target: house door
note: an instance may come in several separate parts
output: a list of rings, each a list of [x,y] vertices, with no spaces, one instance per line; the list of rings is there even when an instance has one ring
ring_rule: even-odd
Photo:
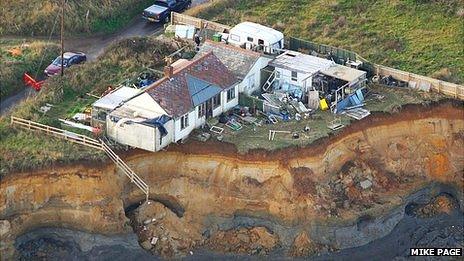
[[[213,99],[210,99],[206,101],[206,119],[208,119],[212,117],[213,115]]]

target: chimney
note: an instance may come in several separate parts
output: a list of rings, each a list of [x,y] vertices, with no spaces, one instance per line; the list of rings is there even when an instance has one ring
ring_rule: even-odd
[[[164,76],[168,78],[171,78],[173,74],[173,67],[170,65],[168,65],[164,67]]]

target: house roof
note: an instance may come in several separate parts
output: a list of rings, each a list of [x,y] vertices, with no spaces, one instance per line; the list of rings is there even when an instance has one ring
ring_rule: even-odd
[[[336,64],[326,69],[321,71],[322,74],[346,81],[347,82],[352,83],[358,81],[358,80],[366,75],[366,72],[345,66]]]
[[[321,58],[315,56],[309,55],[294,51],[287,51],[282,54],[278,56],[272,61],[268,64],[275,67],[307,74],[313,74],[320,71],[328,68],[335,64],[333,61]]]
[[[122,87],[118,89],[117,89],[101,98],[94,103],[92,107],[96,107],[105,109],[112,110],[119,106],[120,104],[129,99],[133,97],[141,91],[138,89],[127,87]]]
[[[187,84],[192,100],[194,106],[197,106],[205,102],[209,99],[213,97],[222,91],[222,89],[218,86],[207,82],[197,78],[190,75],[186,75]]]
[[[202,56],[195,59],[174,71],[172,78],[164,77],[151,85],[146,89],[146,93],[162,107],[170,116],[177,117],[185,114],[195,107],[189,87],[189,80],[191,85],[194,80],[197,84],[201,81],[203,85],[208,84],[224,90],[234,86],[238,81],[237,77],[210,51]]]
[[[240,79],[244,79],[253,66],[260,57],[259,53],[223,43],[207,41],[202,44],[196,57],[199,57],[209,52],[213,52],[216,57],[231,71]]]

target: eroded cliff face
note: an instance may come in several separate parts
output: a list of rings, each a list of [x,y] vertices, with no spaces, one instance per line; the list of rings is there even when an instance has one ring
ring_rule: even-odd
[[[319,249],[338,249],[362,245],[387,234],[404,214],[405,199],[415,191],[435,182],[447,184],[456,189],[462,208],[462,196],[464,160],[464,109],[449,104],[432,108],[411,108],[395,115],[376,115],[350,126],[336,136],[321,140],[309,147],[271,152],[257,151],[238,156],[228,144],[191,142],[160,153],[135,153],[124,158],[128,163],[150,186],[152,201],[131,213],[133,227],[138,234],[143,247],[166,256],[186,254],[194,248],[202,246],[219,251],[263,254],[281,246],[293,255],[313,253]],[[0,214],[3,251],[13,252],[12,242],[18,235],[37,227],[64,227],[105,234],[127,233],[130,229],[123,208],[138,203],[144,196],[110,164],[101,167],[87,166],[59,167],[49,170],[12,174],[3,179],[0,191]],[[219,238],[231,243],[227,245],[217,243]]]

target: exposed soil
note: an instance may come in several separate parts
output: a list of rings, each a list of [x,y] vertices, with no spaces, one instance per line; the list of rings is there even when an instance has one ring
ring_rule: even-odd
[[[168,257],[189,255],[199,249],[248,254],[264,254],[282,250],[286,255],[303,256],[363,246],[388,235],[400,223],[404,216],[414,212],[440,215],[451,209],[463,208],[464,139],[464,121],[462,104],[446,104],[431,107],[409,106],[400,114],[387,115],[379,114],[348,127],[338,135],[321,140],[307,148],[282,150],[274,152],[254,151],[246,155],[238,155],[229,144],[189,142],[160,153],[129,152],[124,158],[128,163],[150,186],[152,203],[137,205],[145,196],[111,165],[103,164],[99,166],[90,165],[57,166],[52,169],[10,174],[3,179],[0,191],[0,231],[3,236],[2,252],[14,253],[13,241],[20,235],[41,227],[60,227],[83,230],[91,233],[110,234],[129,233],[134,226],[139,238],[139,243],[153,253]],[[442,186],[449,188],[443,191],[453,196],[454,205],[439,197],[428,206],[429,200],[421,200],[421,196],[429,199],[442,194]],[[423,206],[411,211],[404,208],[411,202]]]

